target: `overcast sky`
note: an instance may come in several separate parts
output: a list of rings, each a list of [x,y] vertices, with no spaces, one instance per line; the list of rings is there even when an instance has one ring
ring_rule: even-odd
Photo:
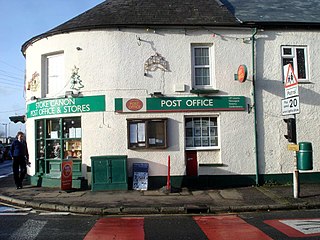
[[[104,1],[105,0],[0,0],[0,137],[5,136],[5,129],[7,126],[8,135],[14,136],[18,130],[26,131],[24,124],[18,123],[19,124],[10,123],[9,116],[20,115],[24,115],[26,110],[25,105],[24,82],[25,64],[25,60],[20,50],[23,43],[33,37],[49,30],[80,14]]]

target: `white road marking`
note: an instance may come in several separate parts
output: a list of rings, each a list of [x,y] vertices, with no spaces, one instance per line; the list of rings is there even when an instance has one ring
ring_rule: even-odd
[[[289,226],[305,234],[311,234],[320,233],[320,219],[299,219],[295,220],[281,220],[280,222]]]
[[[28,220],[8,239],[10,240],[17,240],[21,239],[28,240],[32,240],[36,239],[38,235],[47,222],[48,221],[29,220]]]

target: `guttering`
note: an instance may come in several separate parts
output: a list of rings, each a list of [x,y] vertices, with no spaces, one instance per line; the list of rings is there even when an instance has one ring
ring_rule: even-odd
[[[255,36],[257,33],[257,28],[252,28],[253,31],[251,39],[252,39],[252,88],[253,102],[254,122],[255,142],[255,156],[256,176],[256,185],[259,186],[259,156],[258,141],[257,122],[257,114],[256,103],[256,99],[255,80],[256,82],[255,76],[256,72],[255,63],[256,59],[255,54]]]

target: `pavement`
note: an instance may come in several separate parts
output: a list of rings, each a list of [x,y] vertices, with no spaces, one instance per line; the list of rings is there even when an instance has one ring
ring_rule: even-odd
[[[0,178],[0,201],[15,205],[37,209],[61,212],[69,212],[81,214],[99,215],[162,214],[186,214],[190,213],[195,214],[206,214],[231,213],[261,211],[305,209],[313,209],[320,208],[320,184],[300,184],[300,191],[299,198],[294,198],[292,185],[271,185],[221,189],[191,190],[185,188],[173,191],[169,191],[164,187],[157,190],[152,190],[140,191],[134,190],[120,191],[99,191],[83,190],[63,191],[57,188],[51,188],[31,186],[26,183],[22,189],[16,189],[13,180],[13,176],[11,175]]]

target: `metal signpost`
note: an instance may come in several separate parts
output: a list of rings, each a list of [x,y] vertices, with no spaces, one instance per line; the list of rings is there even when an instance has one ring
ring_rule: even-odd
[[[300,113],[300,104],[298,86],[298,82],[293,70],[291,64],[289,64],[284,66],[285,79],[284,84],[285,94],[285,98],[281,100],[282,110],[282,116],[289,115],[294,115],[294,118],[284,119],[287,124],[287,128],[288,134],[285,136],[291,144],[288,145],[288,150],[292,150],[296,152],[294,164],[293,181],[293,186],[294,198],[299,198],[300,189],[299,182],[299,172],[297,164],[297,151],[299,151],[297,143],[296,134],[296,114]]]

